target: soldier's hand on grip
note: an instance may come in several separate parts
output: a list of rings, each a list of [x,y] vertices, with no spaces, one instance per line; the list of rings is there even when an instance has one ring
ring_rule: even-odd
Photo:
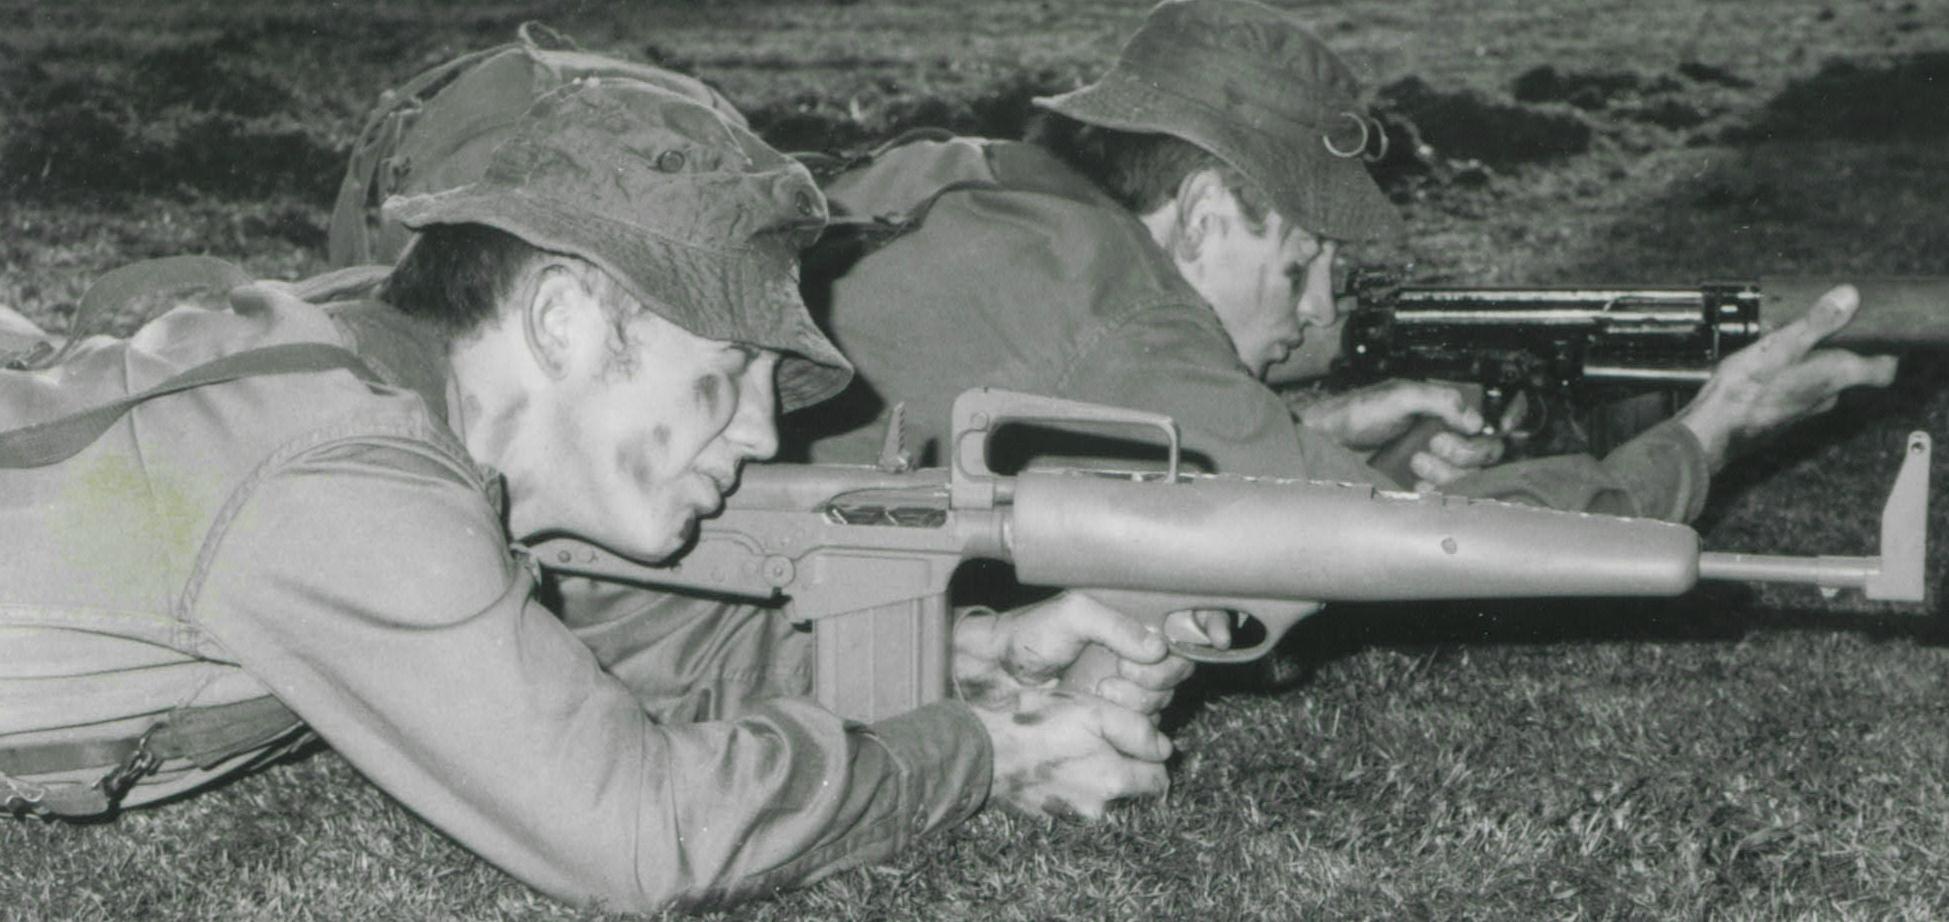
[[[954,675],[963,696],[973,701],[989,695],[1052,685],[1094,645],[1117,659],[1114,674],[1104,675],[1082,690],[1144,715],[1156,714],[1168,703],[1176,686],[1192,673],[1192,663],[1171,653],[1160,632],[1086,595],[1068,591],[1040,603],[1003,613],[970,615],[957,622],[954,643]]]

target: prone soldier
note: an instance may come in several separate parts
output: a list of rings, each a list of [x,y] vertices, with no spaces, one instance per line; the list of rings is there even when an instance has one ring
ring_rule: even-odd
[[[1161,699],[1186,670],[1157,636],[1072,599],[962,622],[954,640],[954,678],[990,691],[862,726],[792,697],[651,709],[537,598],[532,570],[509,552],[509,539],[568,532],[650,559],[672,555],[737,482],[741,466],[776,450],[774,412],[818,402],[844,386],[851,369],[809,318],[795,288],[796,247],[824,222],[825,203],[806,172],[706,105],[645,86],[581,81],[543,97],[520,120],[473,183],[389,202],[389,214],[422,234],[386,282],[383,300],[316,303],[326,285],[253,284],[230,290],[230,310],[174,309],[126,340],[90,338],[52,365],[0,372],[0,795],[12,811],[87,816],[158,800],[263,763],[314,731],[406,807],[522,880],[564,899],[626,911],[728,902],[888,856],[992,801],[1095,815],[1111,800],[1161,793],[1170,743],[1143,713],[1043,684],[1089,643],[1110,646]],[[674,681],[765,673],[780,650],[737,624],[664,660]],[[209,263],[176,261],[154,271],[181,280]]]
[[[1397,484],[1365,464],[1368,455],[1427,417],[1449,427],[1411,459],[1412,486],[1556,507],[1688,521],[1702,509],[1711,473],[1724,465],[1734,444],[1829,407],[1840,390],[1891,381],[1895,360],[1814,348],[1853,315],[1858,299],[1848,287],[1829,291],[1810,315],[1727,360],[1680,415],[1600,458],[1568,456],[1497,465],[1503,446],[1452,386],[1398,381],[1310,403],[1295,414],[1261,379],[1306,338],[1337,319],[1331,266],[1346,246],[1398,232],[1399,219],[1361,162],[1378,141],[1348,65],[1289,15],[1248,0],[1169,0],[1154,8],[1107,75],[1075,92],[1035,101],[1043,110],[1026,143],[964,138],[895,142],[825,183],[841,228],[850,220],[863,233],[830,255],[808,254],[807,300],[861,373],[842,398],[788,421],[787,444],[803,442],[812,461],[858,461],[872,458],[876,420],[903,401],[918,444],[936,439],[953,396],[968,386],[987,385],[1167,414],[1181,421],[1186,449],[1219,472]]]

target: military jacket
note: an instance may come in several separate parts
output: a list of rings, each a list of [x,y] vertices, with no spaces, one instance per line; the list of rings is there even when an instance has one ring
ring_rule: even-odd
[[[412,811],[519,878],[567,900],[637,911],[746,896],[896,853],[925,832],[968,816],[987,796],[988,737],[966,706],[947,702],[870,726],[849,724],[803,699],[721,698],[710,685],[719,674],[748,691],[790,629],[746,608],[734,620],[679,622],[640,641],[633,664],[664,686],[641,696],[600,666],[590,646],[536,599],[532,574],[511,554],[493,473],[473,463],[448,419],[444,353],[381,304],[316,306],[262,284],[233,292],[231,310],[174,309],[126,340],[97,339],[51,370],[0,372],[0,429],[11,429],[135,393],[192,366],[259,345],[318,342],[353,347],[386,380],[371,384],[345,371],[260,376],[171,394],[138,405],[76,457],[47,467],[0,471],[0,794],[17,808],[103,781],[104,765],[51,765],[48,754],[129,751],[163,727],[257,700],[287,710]],[[144,804],[264,761],[292,742],[288,732],[215,754],[161,756],[131,769],[122,805]]]
[[[1285,402],[1242,365],[1217,318],[1131,213],[1042,149],[1029,144],[960,138],[902,143],[833,178],[825,186],[835,213],[881,231],[863,238],[852,254],[806,269],[806,298],[858,373],[843,397],[787,418],[787,434],[812,461],[872,461],[892,404],[904,402],[908,446],[941,464],[951,401],[963,388],[990,386],[1159,412],[1178,421],[1188,458],[1215,472],[1396,485],[1336,443],[1298,424]],[[1600,460],[1582,456],[1528,460],[1479,471],[1448,487],[1448,493],[1534,503],[1555,508],[1689,520],[1700,511],[1709,479],[1702,451],[1686,429],[1666,422]]]

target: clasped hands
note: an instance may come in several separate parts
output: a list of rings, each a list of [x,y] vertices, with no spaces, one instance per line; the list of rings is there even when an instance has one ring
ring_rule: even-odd
[[[1078,592],[1066,592],[1039,603],[1005,612],[981,611],[961,617],[954,631],[953,672],[959,694],[981,720],[991,739],[994,765],[991,798],[1028,812],[1093,819],[1101,817],[1108,805],[1121,800],[1163,796],[1170,786],[1164,764],[1174,750],[1170,740],[1158,729],[1157,718],[1179,684],[1192,673],[1193,663],[1171,652],[1162,632]],[[1226,618],[1217,612],[1175,614],[1165,629],[1220,647],[1228,642]],[[1094,679],[1086,690],[1062,685],[1063,676],[1093,644],[1118,658],[1114,672]]]

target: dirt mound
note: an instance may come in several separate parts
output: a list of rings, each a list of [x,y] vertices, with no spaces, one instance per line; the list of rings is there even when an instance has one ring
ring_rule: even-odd
[[[827,151],[852,151],[871,146],[914,128],[943,128],[962,135],[1001,138],[1019,138],[1033,109],[1031,98],[1064,92],[1077,86],[1075,74],[1051,69],[1009,74],[977,96],[896,96],[869,110],[816,92],[804,92],[786,100],[751,108],[745,112],[754,129],[771,144],[784,150]]]
[[[1542,65],[1520,74],[1512,84],[1512,94],[1517,101],[1526,103],[1563,102],[1587,111],[1599,111],[1608,108],[1621,97],[1642,97],[1679,91],[1685,88],[1681,82],[1669,76],[1649,77],[1626,71],[1559,71],[1550,65]]]
[[[1512,95],[1520,102],[1538,103],[1561,102],[1585,111],[1603,122],[1635,121],[1678,131],[1699,126],[1725,111],[1718,91],[1700,92],[1696,84],[1711,84],[1722,89],[1751,85],[1727,71],[1690,61],[1678,68],[1679,76],[1664,74],[1652,76],[1626,71],[1560,71],[1548,65],[1536,67],[1518,76],[1512,84]]]
[[[1381,89],[1377,107],[1395,128],[1389,131],[1390,151],[1398,145],[1404,152],[1450,159],[1471,159],[1498,169],[1563,158],[1588,152],[1593,138],[1592,126],[1573,112],[1546,106],[1501,103],[1473,92],[1446,93],[1436,90],[1422,78],[1410,75]],[[1413,125],[1413,132],[1399,129],[1403,122]]]
[[[1678,72],[1683,76],[1698,83],[1711,84],[1733,89],[1745,89],[1754,86],[1753,82],[1737,75],[1723,68],[1694,60],[1688,60],[1678,65]]]
[[[1767,104],[1753,123],[1726,131],[1726,140],[1737,142],[1810,139],[1871,141],[1940,138],[1949,133],[1949,52],[1923,52],[1875,68],[1843,60],[1830,60],[1813,76],[1792,82]]]

